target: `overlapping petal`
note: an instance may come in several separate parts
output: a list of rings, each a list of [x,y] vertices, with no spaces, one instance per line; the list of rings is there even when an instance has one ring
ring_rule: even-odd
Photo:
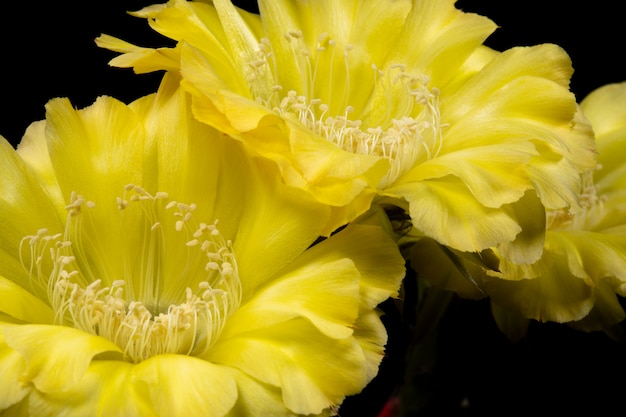
[[[347,0],[316,4],[300,1],[259,1],[260,16],[236,8],[228,1],[216,1],[213,5],[177,0],[165,4],[135,13],[147,19],[156,31],[176,41],[183,87],[193,95],[194,114],[199,120],[239,138],[254,152],[276,163],[286,184],[304,189],[319,200],[334,207],[327,232],[366,211],[376,193],[405,200],[417,231],[440,242],[463,251],[480,251],[494,245],[510,243],[518,237],[522,226],[531,222],[509,207],[533,189],[546,209],[577,208],[580,171],[595,165],[593,137],[578,114],[575,98],[568,89],[572,68],[566,52],[554,45],[514,48],[499,54],[481,45],[496,27],[490,19],[456,9],[452,0],[354,2]],[[480,222],[469,221],[452,208],[462,203],[472,207]],[[540,251],[514,251],[515,261],[534,262]],[[140,62],[127,53],[111,64],[139,68]],[[525,239],[541,241],[543,230],[533,229],[539,235]]]
[[[348,395],[358,393],[376,374],[387,338],[375,307],[388,297],[397,295],[405,264],[392,238],[375,222],[353,225],[317,243],[328,224],[329,207],[312,199],[307,192],[284,184],[274,163],[253,157],[242,143],[194,119],[187,93],[180,89],[175,73],[166,75],[158,92],[127,105],[105,96],[86,109],[77,110],[65,99],[52,100],[47,106],[46,120],[32,125],[17,152],[3,142],[0,149],[8,163],[3,168],[1,205],[9,216],[2,221],[0,281],[0,364],[3,411],[39,415],[77,415],[91,413],[102,415],[255,415],[261,409],[269,415],[330,415]]]
[[[423,276],[437,286],[452,290],[464,296],[475,297],[478,288],[491,298],[499,325],[509,328],[506,317],[518,317],[517,324],[526,319],[567,323],[584,331],[607,330],[626,317],[617,296],[624,296],[626,287],[626,214],[624,210],[626,175],[623,150],[626,139],[626,120],[623,116],[626,108],[626,83],[606,85],[593,92],[581,102],[576,117],[579,123],[572,136],[571,151],[578,156],[571,161],[572,167],[579,162],[581,168],[589,163],[584,150],[588,145],[588,132],[592,127],[595,134],[598,166],[581,171],[578,181],[581,185],[573,199],[579,202],[571,210],[549,209],[544,216],[540,211],[525,210],[530,216],[524,230],[534,227],[545,227],[545,240],[541,241],[541,255],[533,262],[523,262],[522,258],[503,254],[503,250],[512,250],[506,244],[492,249],[499,259],[498,264],[491,267],[466,265],[473,284],[452,263],[441,256],[436,258],[447,267],[435,269],[428,267],[427,258],[435,254],[437,248],[420,240],[413,249],[412,257],[417,263],[416,269],[427,273]],[[553,187],[552,181],[569,182],[555,172],[541,177],[548,179],[547,186]]]

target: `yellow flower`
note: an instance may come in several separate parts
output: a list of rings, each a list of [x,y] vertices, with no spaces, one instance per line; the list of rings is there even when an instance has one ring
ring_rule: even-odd
[[[580,167],[593,166],[592,137],[571,137],[577,103],[567,88],[572,71],[568,55],[556,45],[514,48],[500,54],[481,45],[496,27],[488,18],[456,10],[453,0],[380,0],[364,2],[349,0],[305,1],[259,0],[260,16],[239,10],[226,0],[209,3],[172,0],[166,4],[150,6],[133,14],[147,18],[153,29],[177,42],[174,48],[144,49],[104,34],[98,41],[100,46],[124,53],[111,61],[112,66],[133,67],[138,72],[165,69],[183,74],[183,87],[192,93],[195,117],[242,140],[256,153],[277,163],[286,183],[309,191],[317,199],[334,207],[330,228],[349,221],[369,207],[374,194],[391,198],[407,209],[417,230],[441,243],[465,251],[476,251],[515,240],[516,244],[505,249],[512,260],[533,261],[541,254],[543,227],[526,227],[536,220],[524,212],[577,206]]]
[[[387,337],[375,306],[396,294],[405,266],[395,244],[379,225],[354,224],[315,245],[329,208],[312,201],[300,190],[287,187],[279,181],[275,167],[262,160],[253,160],[238,142],[192,119],[186,94],[167,76],[158,92],[127,105],[103,96],[87,109],[75,110],[65,98],[48,103],[46,120],[31,125],[17,150],[1,140],[0,225],[0,409],[10,415],[241,416],[330,415],[347,395],[358,393],[376,375]]]
[[[441,268],[437,271],[431,266],[429,277],[435,277],[434,283],[469,297],[489,296],[495,305],[494,312],[501,326],[506,327],[505,321],[519,316],[540,321],[569,322],[573,327],[588,331],[606,329],[626,318],[624,311],[616,295],[626,296],[626,197],[626,83],[605,85],[593,92],[580,103],[582,111],[591,124],[596,137],[598,155],[596,168],[581,173],[582,185],[579,192],[580,210],[574,213],[564,210],[549,210],[546,214],[546,234],[543,254],[537,262],[526,264],[517,264],[504,259],[493,267],[499,271],[486,269],[486,274],[482,272],[478,262],[467,262],[467,273],[476,280],[480,290],[452,267]],[[434,260],[435,245],[422,241],[413,251],[415,265]],[[439,249],[439,265],[444,265],[444,257]]]

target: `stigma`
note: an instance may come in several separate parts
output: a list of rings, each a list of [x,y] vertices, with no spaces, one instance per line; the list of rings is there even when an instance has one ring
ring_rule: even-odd
[[[36,288],[45,294],[55,314],[55,324],[70,326],[91,334],[106,338],[118,345],[127,361],[136,363],[156,355],[169,353],[199,356],[205,354],[216,341],[230,315],[239,307],[242,290],[232,244],[220,234],[217,220],[207,223],[194,220],[195,205],[169,200],[167,193],[159,192],[152,195],[140,186],[128,184],[121,195],[108,203],[116,206],[120,222],[130,221],[128,230],[140,235],[130,237],[141,245],[139,258],[130,256],[119,261],[126,264],[113,268],[96,264],[107,258],[89,250],[88,241],[93,235],[86,232],[87,225],[93,225],[90,212],[97,204],[87,200],[81,195],[72,192],[68,206],[65,231],[53,234],[44,228],[22,239],[20,246],[20,257]],[[165,256],[186,260],[178,266],[176,275],[167,275],[171,268],[162,267]],[[101,271],[129,271],[119,276],[111,276]],[[193,284],[176,288],[179,281]],[[171,289],[165,295],[165,286]]]

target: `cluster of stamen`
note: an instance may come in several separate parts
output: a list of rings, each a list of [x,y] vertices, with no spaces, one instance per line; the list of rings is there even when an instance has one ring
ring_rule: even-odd
[[[369,88],[383,91],[386,101],[376,105],[387,109],[387,114],[374,120],[354,118],[354,107],[348,104],[350,96],[350,52],[354,47],[349,44],[343,48],[344,73],[335,80],[333,74],[333,65],[337,44],[326,32],[319,36],[313,55],[305,43],[301,31],[291,31],[284,36],[290,44],[293,58],[298,65],[304,91],[300,93],[293,90],[283,92],[282,85],[274,84],[268,88],[268,75],[279,74],[269,40],[263,38],[259,45],[258,55],[251,60],[247,81],[256,100],[280,115],[294,118],[312,131],[346,151],[358,154],[379,156],[391,160],[391,170],[381,182],[380,187],[388,185],[415,163],[435,157],[440,152],[442,144],[442,130],[445,126],[441,121],[439,107],[439,90],[429,86],[430,79],[424,75],[415,76],[408,73],[403,65],[391,65],[385,71],[372,65],[374,83]],[[322,80],[319,66],[321,54],[330,54],[328,60],[330,67]],[[326,91],[328,96],[333,98],[333,107],[314,96],[322,91]],[[269,77],[276,82],[277,77]]]
[[[567,208],[546,211],[546,226],[547,230],[580,230],[591,225],[586,223],[593,218],[601,218],[601,216],[591,214],[596,210],[603,210],[605,198],[605,196],[598,195],[593,178],[595,170],[602,169],[600,164],[594,169],[588,169],[582,172],[581,177],[581,188],[578,201],[580,208],[575,213]]]
[[[223,238],[217,227],[217,222],[194,224],[192,215],[196,205],[170,201],[160,210],[154,205],[167,199],[167,193],[150,194],[138,186],[128,185],[123,196],[116,199],[118,210],[122,213],[135,203],[151,223],[148,234],[162,234],[161,239],[170,234],[191,230],[191,238],[179,249],[191,252],[187,255],[195,260],[191,265],[202,264],[203,268],[191,271],[196,288],[181,288],[180,303],[170,305],[162,311],[156,311],[154,302],[155,288],[144,288],[137,299],[128,296],[133,292],[133,276],[116,279],[92,276],[93,271],[86,271],[81,266],[94,260],[76,258],[86,256],[69,237],[78,237],[82,232],[75,229],[81,223],[76,220],[86,215],[85,211],[96,206],[79,195],[73,194],[67,207],[68,213],[65,233],[50,234],[47,229],[40,229],[36,234],[24,237],[20,247],[21,260],[31,277],[36,277],[37,286],[44,289],[55,314],[57,324],[72,326],[88,333],[105,337],[118,345],[128,361],[137,362],[158,354],[171,353],[203,355],[217,339],[227,319],[239,305],[241,298],[241,287],[231,243]],[[158,220],[159,213],[169,211],[175,217],[174,230],[166,232]],[[156,287],[165,277],[157,276],[160,270],[147,268],[151,273],[140,286]],[[146,242],[145,250],[155,252],[147,259],[159,261],[161,257],[169,255],[159,250],[159,246]],[[26,261],[24,254],[26,247],[30,248],[30,261]],[[47,251],[50,255],[50,262],[44,257]],[[150,237],[148,241],[158,241]]]

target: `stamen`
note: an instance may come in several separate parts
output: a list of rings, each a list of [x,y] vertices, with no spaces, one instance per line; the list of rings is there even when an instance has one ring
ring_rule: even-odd
[[[81,240],[83,217],[90,221],[90,214],[82,208],[95,206],[77,193],[71,193],[65,232],[54,234],[43,228],[33,235],[25,236],[20,242],[20,261],[39,289],[46,293],[58,324],[72,326],[85,332],[107,338],[120,346],[127,361],[136,363],[158,354],[171,353],[198,355],[206,353],[217,339],[228,318],[239,306],[242,294],[237,265],[231,242],[224,239],[217,226],[218,222],[194,224],[193,215],[198,206],[174,201],[167,202],[167,193],[159,192],[152,195],[140,186],[129,184],[124,189],[122,197],[114,199],[120,215],[136,207],[148,231],[144,236],[144,253],[141,258],[142,268],[122,268],[123,271],[140,271],[140,276],[130,275],[123,279],[97,275],[95,271],[107,268],[89,268],[93,253],[82,248],[76,242]],[[184,269],[187,282],[194,282],[195,289],[187,287],[181,292],[179,302],[172,303],[162,312],[159,308],[161,281],[165,279],[179,279],[179,277],[162,277],[161,261],[164,256],[176,256],[163,252],[163,241],[180,242],[179,232],[188,233],[190,238],[179,246],[190,260]],[[167,212],[175,218],[171,228],[165,229],[160,220]],[[138,281],[140,290],[137,299],[132,295]],[[49,252],[51,263],[46,262],[45,252]]]
[[[314,133],[323,137],[346,151],[359,154],[380,156],[389,159],[392,167],[378,186],[385,187],[417,162],[434,158],[440,153],[442,146],[442,131],[446,126],[441,120],[439,108],[439,90],[435,87],[429,87],[430,78],[423,74],[411,75],[404,64],[391,64],[383,71],[372,63],[373,77],[373,97],[379,92],[379,96],[386,105],[381,106],[386,112],[375,112],[377,119],[361,120],[354,116],[354,108],[349,102],[351,95],[351,70],[350,53],[355,47],[350,43],[342,47],[343,70],[338,72],[341,67],[336,60],[336,50],[342,44],[327,33],[320,33],[311,52],[300,30],[292,30],[284,35],[289,50],[301,77],[301,91],[290,90],[284,93],[282,87],[277,83],[279,74],[275,59],[271,58],[274,83],[265,95],[258,95],[262,89],[252,86],[254,99],[282,116],[295,118]],[[271,52],[271,42],[265,38],[260,41],[258,49],[259,56],[248,63],[250,67],[270,71],[268,56]],[[326,97],[330,101],[326,104],[319,96]],[[259,84],[257,78],[251,83]]]
[[[602,169],[602,167],[599,163],[594,169],[587,169],[581,175],[581,189],[579,195],[579,203],[580,209],[574,212],[567,208],[555,210],[550,210],[546,212],[546,228],[549,230],[581,230],[585,228],[592,228],[594,219],[602,219],[603,215],[598,215],[597,211],[603,212],[604,208],[604,201],[606,201],[606,196],[602,195],[598,195],[593,177],[595,171]]]

